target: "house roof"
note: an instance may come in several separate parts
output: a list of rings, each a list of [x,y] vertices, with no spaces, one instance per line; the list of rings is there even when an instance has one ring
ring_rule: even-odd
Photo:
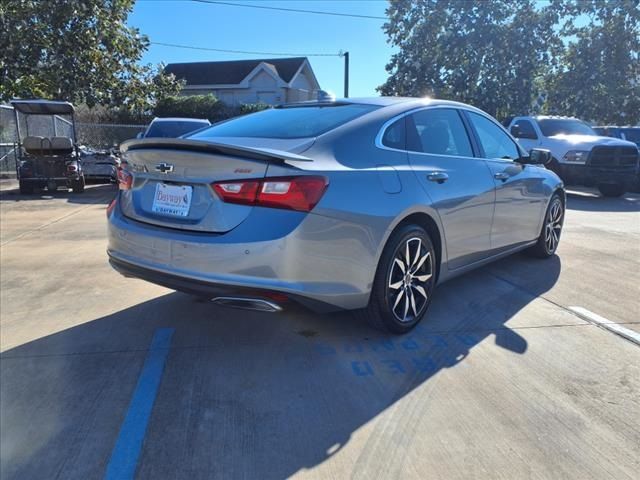
[[[187,85],[196,85],[239,84],[261,63],[265,63],[274,69],[284,82],[289,83],[305,61],[307,57],[296,57],[292,58],[264,59],[206,62],[180,63],[173,63],[166,65],[164,72],[173,73],[177,78],[186,80]]]

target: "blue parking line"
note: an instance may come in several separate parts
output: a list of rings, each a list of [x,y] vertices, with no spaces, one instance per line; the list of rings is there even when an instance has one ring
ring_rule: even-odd
[[[105,480],[116,480],[133,479],[134,477],[145,434],[157,393],[174,331],[174,328],[163,328],[156,330],[133,396],[106,469]]]

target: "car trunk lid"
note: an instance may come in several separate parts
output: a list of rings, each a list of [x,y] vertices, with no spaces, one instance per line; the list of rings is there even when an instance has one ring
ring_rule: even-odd
[[[214,233],[224,233],[236,227],[248,216],[254,207],[250,206],[223,202],[210,185],[218,181],[231,181],[243,179],[261,179],[265,177],[269,164],[297,164],[311,160],[290,151],[270,148],[183,139],[152,139],[126,142],[121,148],[126,167],[133,175],[131,189],[122,191],[120,203],[124,215],[135,220],[163,227],[185,230]],[[302,142],[298,140],[287,145],[279,144],[280,148],[287,147],[291,150],[300,149]]]

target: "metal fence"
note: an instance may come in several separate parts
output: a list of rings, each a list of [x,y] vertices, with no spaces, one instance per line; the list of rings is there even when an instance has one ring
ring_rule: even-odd
[[[5,105],[0,105],[0,173],[15,171],[16,153],[16,146],[17,136],[13,108]]]
[[[146,129],[147,125],[87,123],[76,122],[77,144],[99,150],[112,148],[127,140],[134,138]],[[17,159],[17,132],[13,108],[5,105],[0,105],[0,174],[15,172]],[[22,115],[20,121],[21,132],[27,132],[31,135],[36,135],[45,137],[58,136],[72,136],[72,130],[69,120],[58,116],[54,117],[52,122],[51,117],[30,116],[27,122]]]
[[[76,123],[76,131],[79,145],[84,145],[91,148],[98,149],[107,149],[116,146],[125,141],[134,138],[146,129],[146,125],[118,124],[88,123]]]
[[[15,172],[16,168],[17,154],[16,149],[16,145],[13,143],[0,143],[0,174],[9,173]]]

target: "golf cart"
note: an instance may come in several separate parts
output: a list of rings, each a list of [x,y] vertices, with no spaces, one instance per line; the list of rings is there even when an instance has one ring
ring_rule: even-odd
[[[71,103],[60,101],[36,100],[11,100],[15,112],[18,141],[18,160],[16,166],[20,192],[24,194],[33,193],[34,189],[46,187],[50,191],[54,191],[61,187],[70,188],[77,193],[84,192],[85,180],[81,165],[80,154],[76,141],[74,114],[74,108]]]

